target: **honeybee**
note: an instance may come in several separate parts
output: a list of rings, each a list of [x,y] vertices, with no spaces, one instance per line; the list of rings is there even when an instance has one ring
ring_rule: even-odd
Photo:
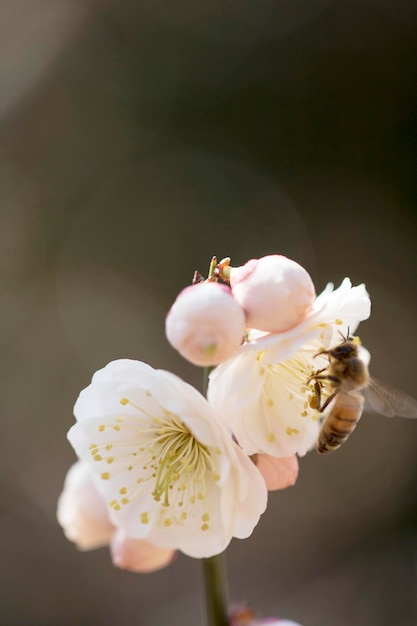
[[[319,370],[308,379],[308,383],[314,380],[315,402],[318,412],[323,412],[334,399],[334,403],[329,414],[324,420],[318,437],[317,448],[318,453],[325,454],[334,451],[344,443],[356,426],[361,416],[365,406],[378,413],[390,417],[397,416],[417,418],[417,401],[406,394],[378,382],[370,376],[367,366],[360,357],[357,343],[350,337],[349,332],[347,337],[342,336],[343,341],[331,349],[320,351],[315,357],[323,355],[327,356],[329,360],[329,366]],[[328,381],[331,393],[322,405],[321,401],[321,392],[324,385],[323,381]]]

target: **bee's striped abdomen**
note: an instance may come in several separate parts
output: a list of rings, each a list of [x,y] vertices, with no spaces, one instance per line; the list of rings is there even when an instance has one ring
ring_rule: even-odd
[[[339,393],[336,397],[334,404],[329,414],[323,423],[319,435],[317,445],[317,451],[322,454],[331,452],[340,447],[349,436],[354,429],[361,416],[363,408],[364,402],[363,396],[359,393]]]

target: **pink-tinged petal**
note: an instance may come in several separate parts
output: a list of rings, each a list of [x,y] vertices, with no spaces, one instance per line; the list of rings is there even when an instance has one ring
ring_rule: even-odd
[[[248,261],[243,267],[231,268],[230,283],[233,295],[245,311],[247,325],[258,330],[276,333],[286,331],[300,324],[312,309],[315,298],[315,290],[314,285],[307,271],[300,265],[294,261],[282,255],[271,255]]]
[[[67,474],[63,491],[58,499],[57,516],[58,520],[63,529],[67,539],[75,543],[79,550],[89,550],[108,545],[111,539],[114,529],[109,519],[105,503],[95,487],[93,481],[91,468],[89,463],[78,461],[70,469]]]
[[[183,290],[178,296],[171,308],[166,319],[166,335],[169,342],[185,359],[198,366],[207,366],[216,365],[228,359],[242,343],[245,330],[245,317],[243,311],[232,295],[229,288],[219,283],[212,282],[194,285]]]
[[[267,618],[256,620],[246,626],[301,626],[300,624],[293,621],[283,619],[273,618]]]
[[[277,490],[286,488],[294,485],[297,479],[299,470],[298,460],[296,455],[286,458],[275,458],[266,454],[258,454],[256,462],[257,468],[264,478],[268,491]]]
[[[148,541],[129,538],[122,530],[118,530],[113,536],[111,543],[111,555],[113,564],[122,569],[137,573],[147,573],[155,571],[167,566],[173,561],[176,553],[174,550],[162,548],[154,545]]]
[[[229,616],[230,626],[301,626],[301,625],[290,620],[282,619],[277,617],[257,618],[251,608],[244,605],[237,605],[231,609]]]

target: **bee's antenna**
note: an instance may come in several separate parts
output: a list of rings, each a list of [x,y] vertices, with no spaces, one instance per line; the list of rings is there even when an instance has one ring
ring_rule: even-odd
[[[348,326],[346,337],[340,330],[338,331],[344,342],[348,341],[353,340],[353,337],[350,336],[350,329]]]

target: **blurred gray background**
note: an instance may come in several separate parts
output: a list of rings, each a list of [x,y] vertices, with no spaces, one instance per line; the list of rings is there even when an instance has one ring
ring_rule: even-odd
[[[416,302],[417,5],[414,0],[207,0],[3,0],[0,5],[0,396],[1,411],[0,626],[175,626],[204,624],[200,562],[181,556],[168,568],[152,575],[135,575],[113,569],[107,549],[81,554],[66,540],[55,519],[56,501],[74,455],[66,440],[75,399],[95,371],[116,357],[136,358],[170,370],[199,387],[201,374],[176,355],[164,339],[164,317],[177,292],[190,281],[195,268],[205,274],[211,255],[231,256],[235,265],[268,253],[284,253],[309,269],[319,293],[328,281],[340,282],[347,274],[354,283],[365,282],[372,297],[373,317],[360,328],[361,339],[371,351],[373,375],[416,396]],[[295,488],[271,494],[269,507],[250,540],[232,542],[228,555],[231,599],[249,601],[260,613],[287,616],[307,626],[415,626],[417,622],[417,425],[416,421],[365,416],[344,449],[323,459],[313,452],[301,460],[300,477]]]

